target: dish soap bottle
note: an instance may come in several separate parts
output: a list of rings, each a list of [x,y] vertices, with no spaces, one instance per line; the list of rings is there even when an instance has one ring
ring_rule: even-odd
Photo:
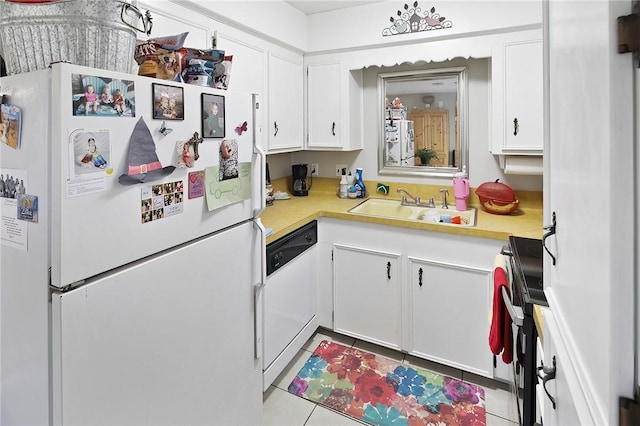
[[[345,170],[343,170],[339,186],[339,197],[342,198],[347,198],[348,196],[348,186],[347,177],[345,173]]]
[[[366,196],[366,190],[362,177],[363,173],[363,169],[361,168],[357,168],[356,171],[356,182],[355,184],[356,188],[357,198],[365,198]]]
[[[456,205],[456,210],[461,211],[467,210],[467,198],[469,194],[469,184],[468,175],[466,171],[466,166],[463,166],[462,171],[454,174],[453,183],[453,191],[455,199]]]

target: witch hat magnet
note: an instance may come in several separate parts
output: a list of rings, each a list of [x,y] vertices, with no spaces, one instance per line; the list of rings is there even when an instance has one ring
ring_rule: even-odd
[[[131,185],[153,181],[169,175],[175,170],[175,166],[170,166],[162,167],[156,153],[156,146],[150,131],[141,116],[134,128],[129,141],[128,160],[129,165],[127,172],[119,177],[119,183],[123,185]]]

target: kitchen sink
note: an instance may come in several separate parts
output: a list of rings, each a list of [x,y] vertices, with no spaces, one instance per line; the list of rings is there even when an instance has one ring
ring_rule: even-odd
[[[476,225],[477,211],[475,208],[470,208],[465,211],[459,211],[452,207],[448,209],[444,209],[440,207],[431,208],[422,206],[402,205],[399,200],[394,200],[375,198],[370,198],[361,203],[349,210],[349,213],[370,216],[415,221],[423,221],[429,223],[448,226],[455,226],[472,227]],[[460,224],[443,222],[442,215],[448,215],[455,223],[456,217],[460,217]]]

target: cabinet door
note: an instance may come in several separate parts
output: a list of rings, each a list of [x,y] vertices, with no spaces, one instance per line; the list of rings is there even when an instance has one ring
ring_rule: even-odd
[[[426,131],[428,143],[428,147],[436,152],[439,157],[436,159],[432,159],[431,164],[435,166],[448,166],[449,136],[449,132],[448,111],[444,110],[430,111],[427,116],[427,127]]]
[[[335,63],[325,64],[309,65],[307,69],[307,98],[308,148],[341,148],[342,134],[340,103],[340,63]]]
[[[401,287],[400,254],[383,252],[334,244],[334,323],[335,331],[399,350],[401,343]]]
[[[302,57],[299,62],[269,52],[269,75],[268,102],[269,108],[266,128],[269,142],[268,152],[283,152],[297,150],[301,150],[303,145],[303,103],[302,88],[303,82]]]
[[[543,87],[542,40],[527,40],[502,44],[494,53],[492,60],[492,89],[493,111],[496,135],[492,152],[496,154],[534,154],[541,155],[543,151]]]
[[[410,324],[412,324],[410,350],[411,354],[489,377],[493,375],[492,355],[488,345],[489,325],[488,318],[491,283],[491,270],[415,258],[410,257],[410,296],[411,317]]]
[[[225,34],[218,33],[218,48],[224,50],[233,56],[233,61],[231,77],[229,83],[229,90],[240,91],[247,93],[263,94],[266,86],[265,77],[265,50],[261,48],[247,43]]]
[[[449,154],[449,116],[447,110],[413,110],[409,112],[409,119],[414,121],[414,127],[415,149],[427,148],[436,151],[438,158],[431,159],[430,164],[434,166],[447,166]],[[416,165],[420,165],[420,159],[415,157]]]
[[[505,71],[505,149],[513,150],[530,149],[542,150],[543,136],[542,91],[543,87],[542,70],[542,41],[532,41],[523,43],[505,45],[504,49]]]
[[[547,368],[555,368],[555,378],[548,381],[542,385],[543,381],[539,380],[542,391],[537,396],[542,407],[544,425],[553,426],[587,424],[599,424],[587,415],[592,411],[586,406],[576,407],[575,393],[571,387],[576,385],[579,380],[558,330],[558,325],[550,308],[544,311],[544,338],[543,359],[538,361]],[[578,416],[578,408],[580,408],[581,416]],[[584,422],[588,417],[589,423]],[[544,376],[544,371],[539,374]],[[544,392],[545,388],[549,395]],[[560,403],[561,408],[557,409]],[[577,401],[581,401],[578,397]]]

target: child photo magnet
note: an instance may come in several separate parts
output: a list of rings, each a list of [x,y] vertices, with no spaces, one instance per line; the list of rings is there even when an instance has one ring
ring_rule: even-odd
[[[202,138],[225,138],[225,101],[224,96],[203,93],[202,96],[201,110],[202,120]]]
[[[153,119],[172,120],[184,120],[184,100],[183,89],[182,87],[178,87],[153,83]]]

